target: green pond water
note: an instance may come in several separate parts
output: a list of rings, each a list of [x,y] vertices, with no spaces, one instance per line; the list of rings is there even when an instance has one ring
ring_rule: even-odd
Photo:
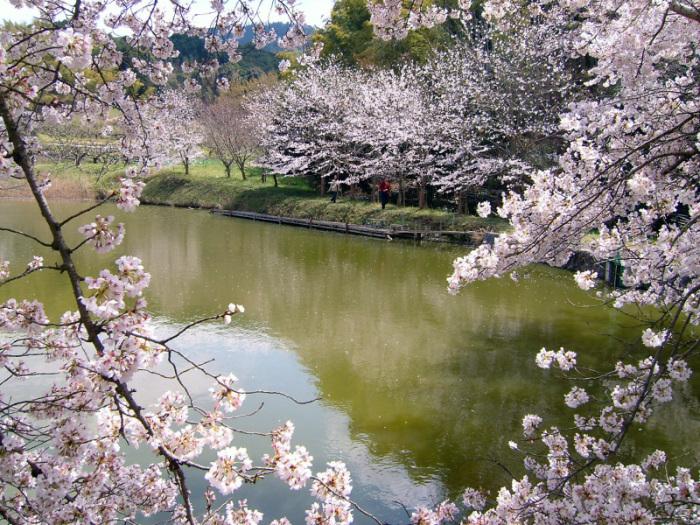
[[[212,370],[237,374],[245,390],[272,389],[303,399],[322,398],[316,403],[301,406],[279,396],[250,395],[242,412],[252,412],[264,403],[260,412],[235,424],[245,430],[267,430],[291,418],[297,428],[294,443],[305,445],[314,457],[315,471],[322,470],[326,461],[342,460],[350,467],[354,483],[353,498],[387,523],[407,523],[402,505],[432,504],[459,494],[466,485],[494,489],[510,482],[509,474],[496,461],[520,476],[521,457],[507,447],[507,441],[520,438],[522,415],[537,412],[548,423],[570,428],[573,412],[564,406],[563,397],[572,384],[534,365],[534,355],[542,346],[577,350],[580,365],[593,367],[613,362],[625,351],[618,339],[637,342],[639,331],[632,319],[598,305],[594,296],[577,289],[569,272],[533,266],[517,285],[507,278],[474,284],[457,296],[448,295],[445,282],[454,258],[464,253],[465,248],[389,242],[214,216],[202,211],[144,206],[131,215],[110,207],[101,214],[111,213],[127,225],[127,238],[118,251],[92,259],[77,256],[83,275],[94,275],[124,252],[140,257],[153,279],[146,295],[159,333],[168,334],[189,321],[222,311],[230,301],[245,305],[246,313],[230,325],[208,324],[186,334],[177,345],[195,360],[213,359]],[[700,456],[695,444],[700,427],[697,380],[648,426],[630,435],[622,459],[663,447],[682,465],[697,466]],[[276,479],[266,479],[260,487],[244,487],[234,496],[265,512],[265,522],[286,515],[296,523],[303,523],[303,512],[312,502],[306,491],[291,493]],[[56,272],[44,272],[0,289],[0,303],[10,297],[42,299],[53,317],[71,307],[67,286]],[[49,238],[31,202],[0,202],[0,224]],[[21,268],[39,251],[17,236],[0,232],[0,256],[13,261],[14,270]],[[147,404],[165,389],[164,381],[150,375],[137,381],[138,396]],[[234,445],[245,446],[258,457],[269,450],[267,440],[236,437]],[[78,209],[79,203],[56,203],[57,216],[66,216]],[[207,382],[194,380],[192,392],[203,399],[207,394]],[[77,227],[86,220],[68,228],[77,241]],[[140,451],[136,460],[147,461],[146,452]]]

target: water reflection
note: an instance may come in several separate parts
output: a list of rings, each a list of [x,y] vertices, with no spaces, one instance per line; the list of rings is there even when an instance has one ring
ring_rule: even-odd
[[[453,258],[462,252],[452,247],[419,247],[216,217],[203,212],[143,207],[135,215],[119,217],[127,223],[127,240],[121,252],[137,254],[154,276],[147,296],[154,311],[165,319],[163,329],[221,310],[230,301],[245,304],[246,313],[235,330],[216,326],[196,333],[180,344],[201,358],[215,356],[221,371],[233,370],[248,388],[273,388],[300,397],[322,395],[323,403],[300,407],[278,398],[267,400],[265,410],[245,425],[261,428],[292,418],[299,429],[299,441],[308,445],[318,462],[340,458],[350,465],[356,480],[355,496],[386,520],[407,521],[395,499],[414,505],[436,501],[446,492],[453,495],[467,484],[495,488],[510,480],[507,473],[492,462],[495,457],[513,472],[520,472],[518,458],[505,443],[519,434],[522,414],[534,411],[555,424],[569,424],[571,416],[560,401],[571,385],[535,368],[532,358],[539,348],[564,346],[579,352],[582,364],[595,367],[602,357],[618,351],[614,338],[633,337],[629,321],[609,310],[588,307],[596,301],[573,286],[570,274],[545,268],[532,268],[516,287],[508,278],[474,285],[455,298],[447,295],[445,279]],[[683,464],[698,462],[700,454],[688,446],[699,430],[698,383],[685,394],[690,402],[679,404],[628,443],[635,454],[661,446],[685,456]],[[32,295],[52,291],[49,308],[57,313],[68,305],[53,275],[39,275],[22,289]],[[303,521],[300,504],[286,498],[287,491],[271,480],[267,504],[270,519],[287,512]],[[0,217],[33,232],[38,229],[26,203],[0,203]],[[29,260],[32,254],[22,242],[0,234],[0,254]],[[112,253],[90,268],[92,272],[116,257]],[[16,290],[0,290],[0,298]]]

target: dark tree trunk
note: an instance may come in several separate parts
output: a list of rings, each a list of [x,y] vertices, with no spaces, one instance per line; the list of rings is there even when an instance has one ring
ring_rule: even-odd
[[[459,191],[457,194],[457,213],[460,214],[465,214],[466,206],[466,199],[463,191]]]
[[[426,183],[422,178],[419,182],[419,209],[425,209],[427,205],[427,192]]]

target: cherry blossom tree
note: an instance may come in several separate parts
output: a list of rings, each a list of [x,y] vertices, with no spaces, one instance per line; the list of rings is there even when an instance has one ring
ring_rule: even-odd
[[[171,346],[180,333],[203,322],[230,322],[245,309],[234,303],[220,307],[218,313],[167,336],[154,334],[144,294],[151,278],[137,257],[125,255],[95,275],[86,275],[76,262],[76,254],[89,250],[107,254],[123,241],[125,230],[112,216],[89,215],[110,199],[124,212],[136,209],[148,170],[162,162],[168,129],[150,111],[168,99],[166,94],[157,99],[137,98],[129,90],[140,73],[161,87],[170,73],[174,51],[169,36],[174,32],[203,32],[190,24],[193,14],[185,4],[141,1],[93,2],[88,0],[49,2],[16,0],[13,5],[32,8],[38,16],[32,24],[0,33],[0,173],[26,183],[46,224],[46,238],[0,225],[3,235],[15,235],[52,256],[35,255],[30,262],[0,259],[0,288],[39,272],[57,272],[67,280],[74,307],[56,318],[49,318],[41,301],[10,298],[0,304],[0,360],[3,388],[0,394],[0,518],[9,523],[108,523],[155,515],[176,523],[260,523],[262,515],[242,502],[235,504],[230,495],[243,484],[267,475],[282,478],[293,491],[309,485],[317,501],[307,514],[317,522],[349,523],[352,519],[351,480],[345,466],[337,461],[313,476],[311,454],[302,446],[292,444],[293,424],[262,433],[273,444],[270,453],[255,463],[244,448],[234,446],[230,415],[240,409],[247,396],[263,394],[241,390],[234,375],[216,375]],[[37,175],[36,159],[43,149],[36,132],[46,120],[59,123],[84,116],[96,119],[118,118],[120,154],[131,161],[108,197],[70,216],[60,216],[43,193],[48,184]],[[226,8],[224,1],[211,3],[213,27],[228,34],[254,22],[259,40],[274,39],[247,2],[239,1]],[[172,386],[154,403],[146,403],[132,386],[137,377],[151,373],[158,364],[168,368]],[[284,46],[299,42],[303,18],[290,1],[272,3],[292,20],[293,29],[279,39]],[[209,402],[198,407],[187,389],[188,377],[196,373],[211,381]],[[112,36],[125,33],[137,56],[125,68]],[[124,450],[142,445],[154,455],[148,465],[131,464]],[[194,494],[188,480],[199,472],[210,483],[204,494]],[[224,499],[195,515],[193,498],[212,503],[215,489]],[[235,43],[213,39],[207,45],[235,53]],[[31,389],[16,388],[18,383],[37,376],[42,379]],[[200,461],[205,449],[217,455],[208,465]],[[74,243],[69,231],[77,231],[83,239]],[[184,106],[173,102],[170,113],[177,113]]]
[[[355,97],[356,88],[365,80],[361,73],[348,71],[334,65],[326,67],[313,63],[304,71],[300,72],[291,84],[269,90],[255,97],[250,104],[250,108],[262,125],[261,147],[264,153],[259,160],[260,164],[282,175],[306,176],[318,183],[323,194],[326,178],[338,175],[343,179],[354,175],[353,159],[357,146],[348,134],[353,127],[348,123],[352,113],[357,109]]]
[[[298,74],[287,87],[267,94],[263,113],[269,115],[263,139],[266,144],[268,166],[285,175],[336,173],[350,181],[381,177],[395,180],[399,189],[399,203],[404,204],[408,188],[417,189],[419,207],[426,207],[428,185],[433,185],[459,198],[465,191],[482,186],[487,181],[495,179],[511,183],[522,181],[534,163],[553,165],[564,134],[558,129],[558,115],[578,92],[570,47],[562,37],[567,28],[520,18],[512,21],[506,29],[491,27],[482,22],[469,25],[470,37],[455,42],[451,49],[438,54],[425,65],[405,64],[396,70],[376,71],[358,71],[333,65],[313,67]]]
[[[192,160],[202,155],[201,145],[204,139],[203,131],[200,121],[198,104],[193,95],[174,90],[168,90],[149,102],[144,111],[143,116],[147,130],[147,139],[151,147],[150,155],[151,159],[162,165],[178,162],[182,163],[187,176]]]
[[[204,132],[204,141],[214,155],[221,161],[225,168],[227,177],[231,177],[231,168],[234,163],[238,168],[243,179],[246,180],[245,166],[257,155],[258,135],[258,126],[251,113],[247,111],[240,100],[233,100],[226,98],[219,98],[216,102],[202,109],[201,119]]]
[[[355,113],[352,129],[357,141],[362,140],[366,145],[361,163],[363,177],[382,177],[395,180],[399,187],[399,205],[404,205],[407,186],[419,187],[419,204],[421,208],[426,206],[426,188],[432,179],[440,134],[441,125],[419,84],[419,79],[414,68],[406,67],[398,72],[385,71],[369,74],[357,96],[363,111]]]
[[[577,250],[588,250],[601,260],[619,259],[624,266],[623,289],[597,291],[599,297],[618,309],[630,305],[641,309],[644,326],[634,354],[625,354],[607,370],[587,372],[573,351],[541,349],[535,361],[541,368],[557,368],[578,381],[563,401],[576,412],[574,432],[545,426],[541,417],[527,414],[524,419],[525,465],[532,474],[501,490],[489,511],[479,508],[467,518],[470,523],[555,522],[696,523],[700,517],[699,483],[688,468],[665,469],[666,455],[659,450],[636,465],[614,463],[629,431],[642,427],[667,405],[688,380],[697,357],[697,342],[692,327],[698,323],[698,276],[696,259],[698,192],[698,70],[699,13],[697,3],[628,1],[561,2],[562,10],[549,11],[545,3],[487,2],[484,13],[493,23],[506,26],[514,18],[524,14],[557,26],[566,17],[577,22],[566,37],[576,54],[594,60],[587,83],[603,94],[598,100],[573,103],[559,122],[570,146],[554,168],[530,173],[531,182],[523,191],[506,194],[497,213],[511,222],[513,231],[455,261],[449,284],[452,292],[475,280],[508,274],[517,278],[517,269],[531,262],[563,265]],[[590,270],[575,274],[577,284],[585,290],[597,288],[597,274]],[[596,378],[606,380],[604,397],[590,394]],[[592,242],[585,239],[591,232],[598,232]]]
[[[497,185],[520,183],[534,167],[552,166],[565,139],[558,127],[559,116],[567,105],[583,95],[575,77],[579,65],[571,59],[571,46],[565,37],[568,30],[564,24],[539,23],[536,19],[513,17],[506,28],[474,22],[470,23],[468,36],[421,68],[421,84],[430,86],[434,111],[444,124],[441,138],[444,154],[435,162],[439,170],[434,183],[444,191],[458,195],[492,181]]]
[[[436,160],[445,151],[442,144],[444,135],[437,104],[433,104],[429,92],[421,87],[422,78],[416,67],[407,66],[398,71],[382,71],[374,72],[346,69],[334,64],[313,66],[298,74],[290,84],[264,93],[253,105],[264,121],[262,143],[266,153],[262,161],[267,166],[285,175],[320,176],[324,178],[334,175],[349,183],[382,177],[395,180],[399,187],[399,203],[404,205],[406,190],[410,187],[418,188],[421,208],[426,205],[426,190],[436,171]]]

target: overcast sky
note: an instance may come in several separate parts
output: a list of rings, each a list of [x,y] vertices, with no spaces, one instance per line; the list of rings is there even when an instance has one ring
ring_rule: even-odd
[[[305,13],[310,24],[318,26],[321,26],[326,19],[329,18],[332,7],[334,3],[334,0],[301,0],[299,4],[303,12]]]
[[[334,1],[335,0],[299,0],[297,3],[306,15],[308,23],[312,25],[321,26],[325,20],[329,17]],[[0,0],[0,19],[22,22],[26,22],[32,19],[31,11],[27,9],[23,9],[19,10],[12,6],[8,0]]]

